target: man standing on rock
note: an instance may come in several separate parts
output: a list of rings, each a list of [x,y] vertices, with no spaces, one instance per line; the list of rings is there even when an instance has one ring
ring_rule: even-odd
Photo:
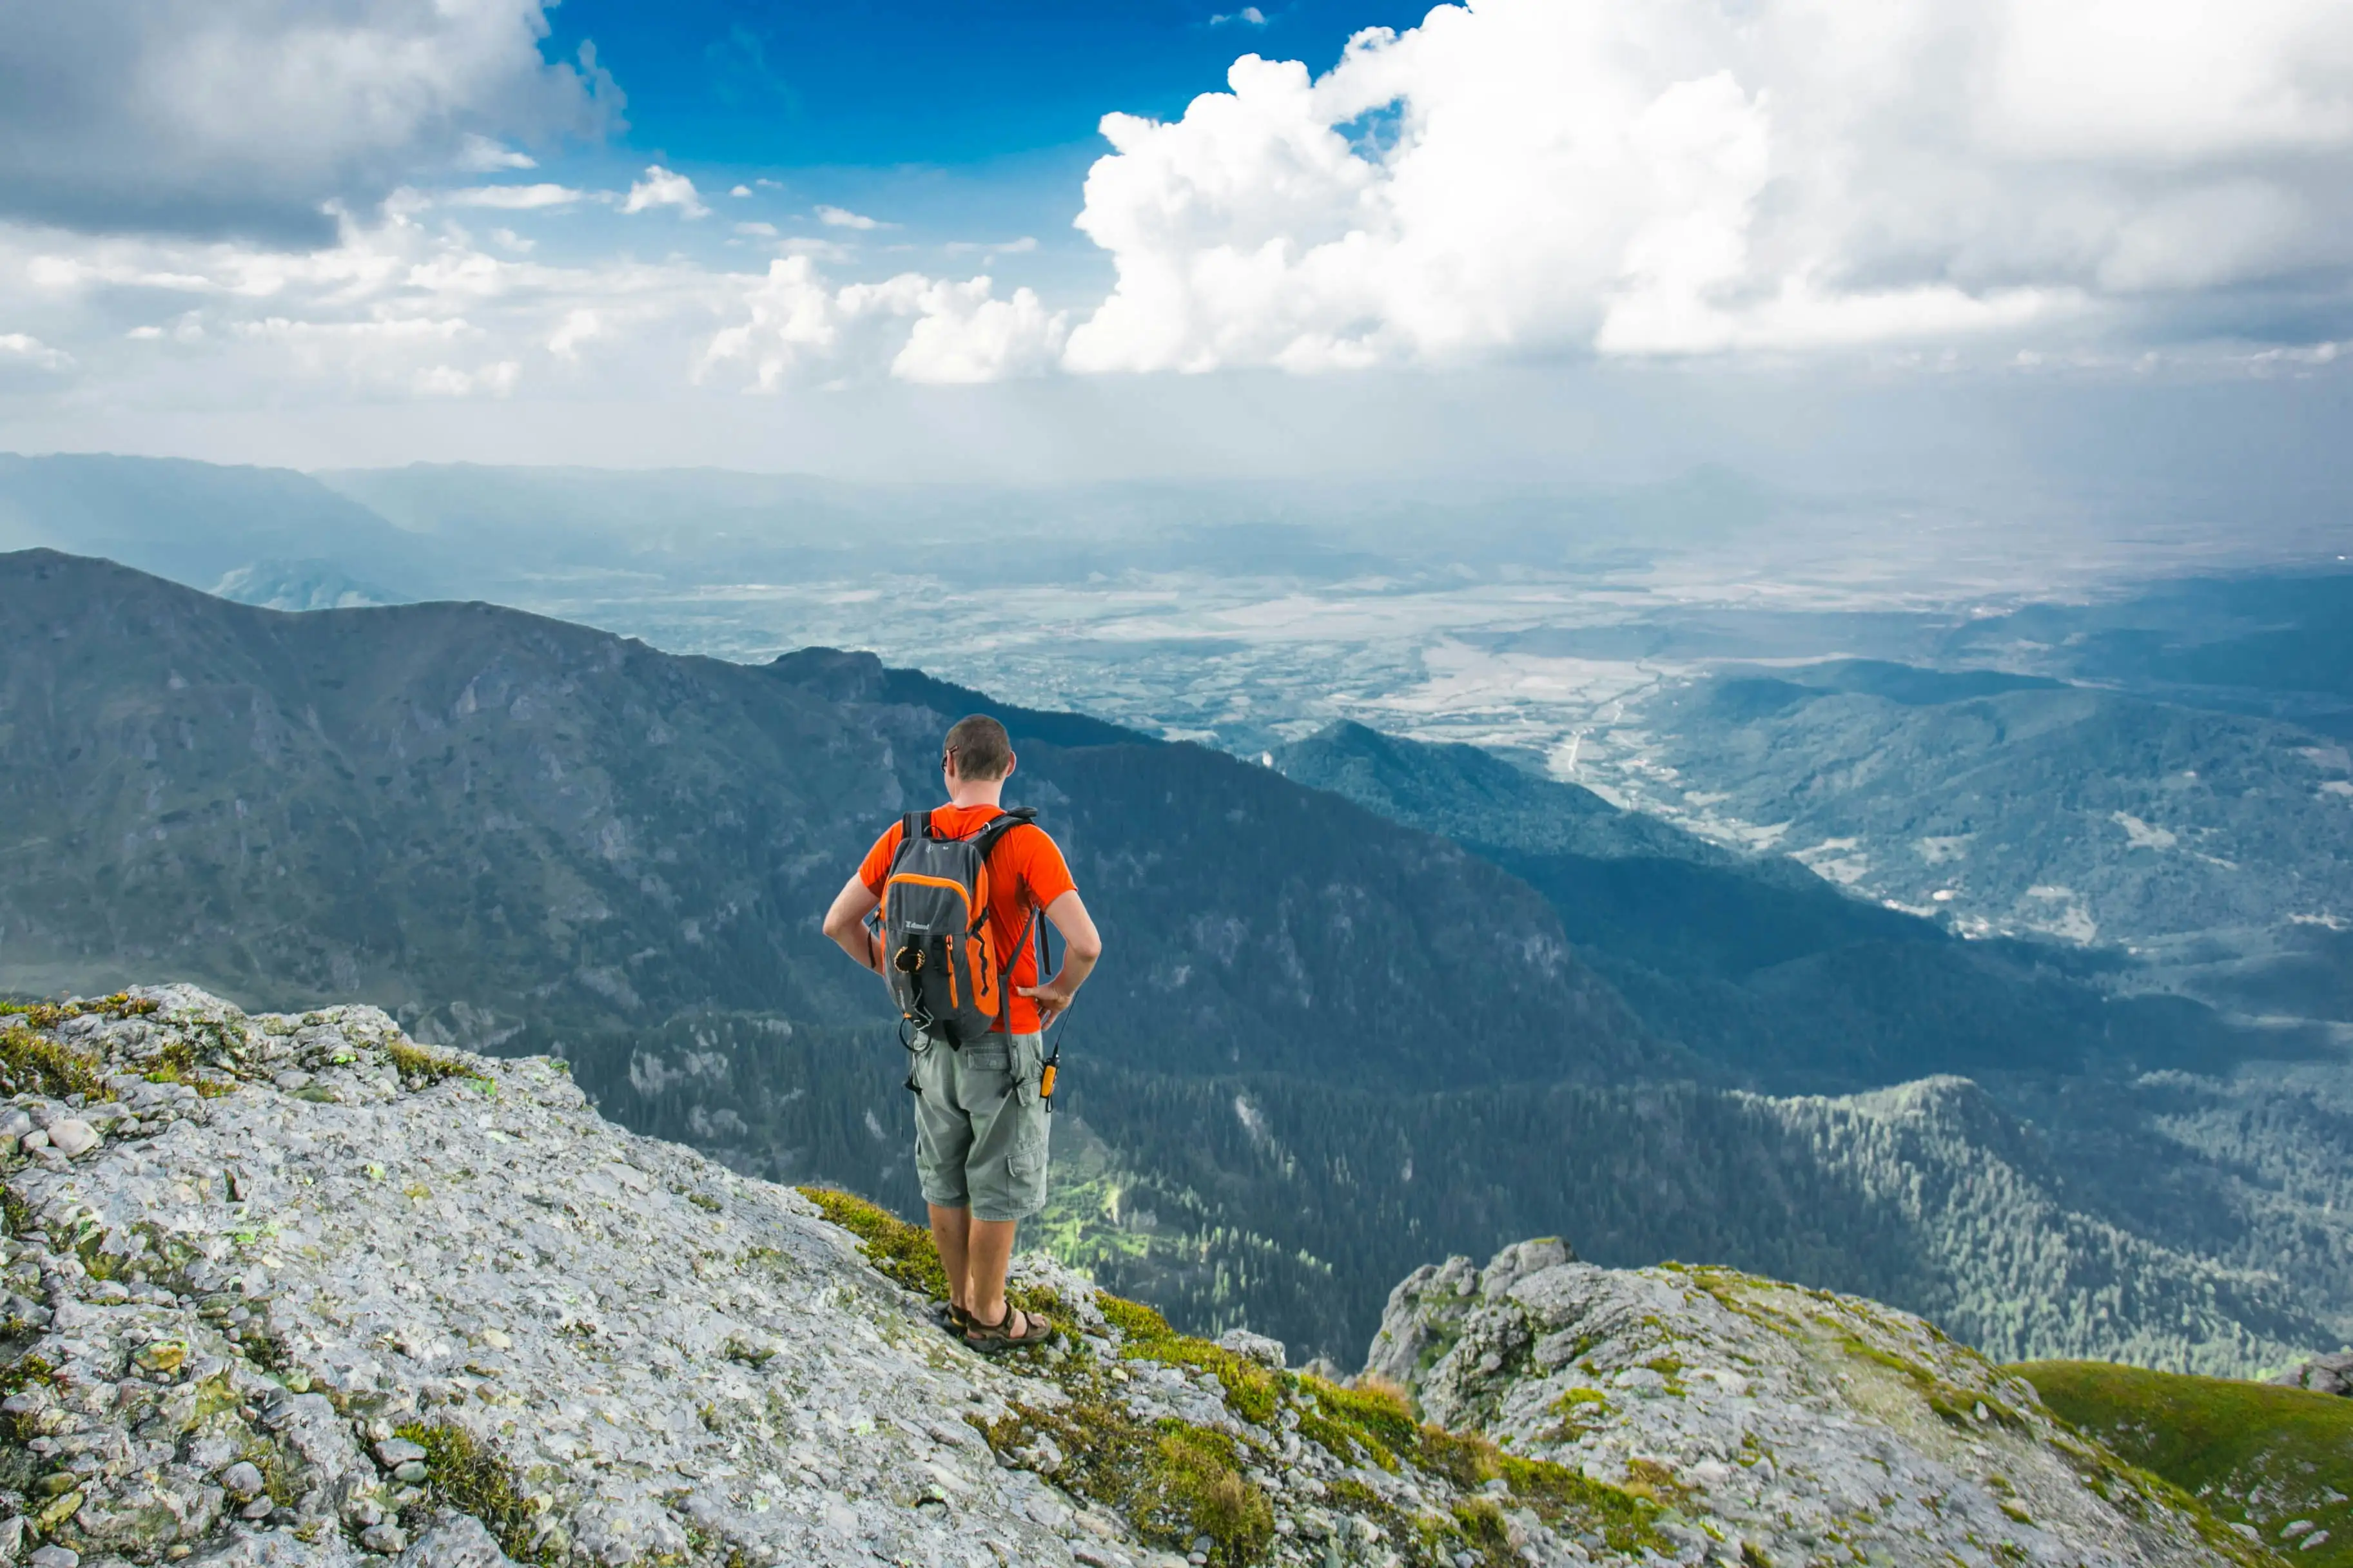
[[[912,1084],[918,1091],[915,1160],[934,1242],[950,1284],[950,1323],[983,1351],[1044,1342],[1053,1324],[1007,1303],[1005,1283],[1018,1222],[1041,1209],[1046,1198],[1048,1141],[1043,1028],[1063,1011],[1098,961],[1102,943],[1059,848],[1042,829],[1024,822],[998,830],[987,853],[987,940],[1001,984],[1012,985],[998,1019],[984,1036],[955,1047],[925,1031],[917,1035]],[[1017,761],[1003,724],[977,714],[956,721],[944,742],[943,771],[950,803],[927,813],[927,833],[934,841],[972,839],[1006,814],[999,802]],[[824,917],[824,931],[849,955],[886,979],[884,945],[865,921],[881,907],[904,838],[906,823],[897,823],[880,837]],[[1065,939],[1060,972],[1040,984],[1035,943],[1024,939],[1040,912]]]

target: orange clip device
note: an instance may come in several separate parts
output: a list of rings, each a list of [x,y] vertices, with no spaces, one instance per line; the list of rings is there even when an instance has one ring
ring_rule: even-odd
[[[1050,1100],[1054,1091],[1057,1071],[1057,1066],[1050,1062],[1043,1068],[1040,1083],[1040,1098]]]

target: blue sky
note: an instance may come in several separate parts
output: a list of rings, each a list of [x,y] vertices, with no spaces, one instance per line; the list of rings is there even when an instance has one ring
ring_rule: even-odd
[[[902,470],[949,451],[1071,453],[1095,470],[1218,471],[1238,447],[1360,473],[1392,458],[1371,426],[1409,427],[1418,466],[1514,464],[1542,467],[1574,450],[1528,408],[1663,409],[1612,448],[1720,457],[1672,410],[1886,384],[1925,408],[1940,384],[2016,416],[2068,386],[2300,384],[2337,399],[2353,363],[2353,8],[2337,0],[1941,0],[1934,5],[1823,5],[1817,0],[1473,0],[1428,8],[1313,0],[1219,17],[1216,5],[624,4],[602,0],[131,0],[116,5],[18,8],[0,37],[0,448],[107,447],[342,462],[521,451],[585,461],[696,460]]]
[[[1351,34],[1371,26],[1411,26],[1429,7],[1309,0],[1263,10],[1263,26],[1233,17],[1213,26],[1216,6],[1140,0],[1115,5],[980,0],[961,5],[849,2],[820,6],[681,0],[657,7],[618,0],[567,0],[550,14],[549,57],[567,59],[588,39],[628,95],[628,147],[740,177],[799,170],[865,170],[913,164],[961,169],[1012,163],[1064,176],[1052,195],[1075,213],[1075,173],[1103,150],[1096,122],[1111,110],[1173,119],[1197,93],[1219,89],[1235,55],[1255,49],[1330,66]]]

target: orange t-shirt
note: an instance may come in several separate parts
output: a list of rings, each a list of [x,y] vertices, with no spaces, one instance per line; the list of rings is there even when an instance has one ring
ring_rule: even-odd
[[[993,951],[1001,955],[1020,937],[1029,916],[1075,888],[1062,854],[1049,835],[1033,824],[1009,829],[996,844],[988,857],[990,939]],[[934,836],[956,839],[970,837],[1003,812],[993,805],[955,806],[935,807],[929,816]],[[869,851],[859,870],[860,880],[880,899],[902,836],[902,824],[895,821]],[[1034,935],[1015,957],[1005,976],[1012,987],[1034,987],[1039,984]],[[1040,1027],[1039,1014],[1034,999],[1016,994],[1009,996],[1008,1022],[1013,1034],[1036,1033]]]

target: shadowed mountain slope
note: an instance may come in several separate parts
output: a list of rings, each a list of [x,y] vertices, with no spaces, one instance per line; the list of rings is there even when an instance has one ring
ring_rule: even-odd
[[[16,985],[88,985],[160,966],[263,1000],[294,1005],[375,993],[413,1008],[420,1025],[480,1041],[531,1019],[588,1043],[697,1008],[741,1008],[810,1024],[883,1016],[880,993],[821,939],[816,919],[875,833],[902,810],[938,799],[937,739],[972,695],[852,656],[803,653],[761,668],[662,654],[630,640],[487,605],[436,604],[289,616],[227,604],[106,563],[37,552],[0,559],[0,812],[8,822],[5,976]],[[1328,1070],[1401,1084],[1625,1073],[1642,1058],[1640,1029],[1577,961],[1542,900],[1488,864],[1261,768],[1194,746],[1153,744],[1106,724],[1007,710],[1024,753],[1012,797],[1041,807],[1117,953],[1087,996],[1091,1050],[1162,1070]],[[1508,956],[1492,940],[1499,925],[1522,935]],[[1459,1042],[1440,1060],[1426,1045],[1441,1032]]]
[[[1854,897],[1784,856],[1744,857],[1657,819],[1620,810],[1579,786],[1535,776],[1473,747],[1416,742],[1340,723],[1277,752],[1277,766],[1293,780],[1342,794],[1403,824],[1445,834],[1512,872],[1546,896],[1582,956],[1615,985],[1653,1030],[1765,1088],[1832,1091],[1873,1087],[1938,1072],[2072,1071],[2105,1059],[2155,1067],[2225,1063],[2251,1052],[2252,1040],[2200,1006],[2171,997],[2114,997],[2079,976],[2095,967],[2074,955],[2013,943],[1962,942],[1934,921]]]
[[[2289,1102],[2199,1082],[2129,1129],[2130,1168],[2165,1213],[2093,1184],[1973,1089],[1831,1101],[1763,1100],[1687,1083],[1694,1059],[1643,1026],[1572,947],[1558,910],[1585,923],[1596,961],[1663,976],[1644,1008],[1711,981],[1735,994],[1908,923],[1784,868],[1756,868],[1694,840],[1452,752],[1439,761],[1489,794],[1481,812],[1520,799],[1526,862],[1635,872],[1617,904],[1537,891],[1477,854],[1261,767],[1075,716],[1022,710],[860,655],[811,649],[758,667],[675,657],[589,629],[473,604],[282,614],[227,604],[106,563],[37,552],[0,558],[0,986],[93,990],[162,971],[262,1005],[384,996],[415,1032],[514,1052],[558,1048],[604,1110],[638,1129],[688,1139],[747,1174],[842,1182],[913,1211],[907,1100],[879,990],[821,940],[817,915],[885,821],[936,796],[939,735],[964,710],[997,711],[1023,756],[1013,796],[1044,810],[1113,948],[1075,1016],[1056,1137],[1056,1199],[1032,1234],[1205,1329],[1247,1321],[1308,1348],[1353,1355],[1399,1271],[1429,1258],[1556,1231],[1615,1261],[1696,1253],[1938,1310],[2007,1353],[2131,1353],[2171,1364],[2231,1370],[2337,1338],[2353,1184],[2317,1135],[2273,1139]],[[1822,1077],[1874,1084],[1923,1070],[1853,1050],[1833,1001],[1883,971],[1861,958],[1811,995]],[[1717,1051],[1747,1077],[1788,1083],[1816,1068],[1788,1031],[1767,1052]],[[1669,871],[1730,881],[1753,905],[1646,904]],[[1882,950],[1938,951],[1917,934]]]

